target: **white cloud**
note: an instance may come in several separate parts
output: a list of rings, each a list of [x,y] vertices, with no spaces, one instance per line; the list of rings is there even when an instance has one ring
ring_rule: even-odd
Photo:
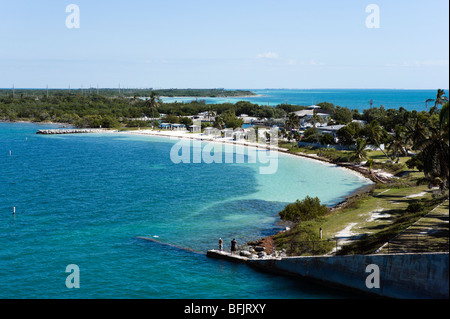
[[[275,52],[265,52],[267,53],[258,54],[256,57],[260,59],[270,59],[274,60],[279,58],[279,54]]]

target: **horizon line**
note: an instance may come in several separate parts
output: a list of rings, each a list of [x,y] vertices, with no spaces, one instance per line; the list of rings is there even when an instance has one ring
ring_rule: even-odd
[[[205,88],[190,88],[186,87],[168,88],[155,88],[147,87],[149,88],[135,87],[120,87],[120,90],[151,90],[155,91],[162,90],[237,90],[249,90],[247,91],[256,90],[321,90],[434,90],[441,89],[441,87],[437,88],[331,88],[333,87],[325,88],[221,88],[215,87]],[[88,86],[90,87],[58,87],[52,88],[48,87],[8,87],[0,88],[0,90],[55,90],[86,90],[93,89],[97,90],[97,87]],[[98,90],[119,90],[119,87],[98,87]],[[449,90],[449,88],[444,88],[444,90]]]

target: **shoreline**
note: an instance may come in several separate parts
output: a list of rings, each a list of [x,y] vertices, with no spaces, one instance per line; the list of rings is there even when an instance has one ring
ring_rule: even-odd
[[[244,141],[235,141],[230,139],[209,137],[204,135],[201,133],[197,133],[193,134],[173,131],[165,131],[143,130],[131,130],[129,131],[115,131],[119,134],[142,135],[147,136],[163,137],[173,139],[183,139],[196,140],[206,142],[210,142],[222,144],[231,144],[239,146],[256,148],[262,150],[268,150],[277,151],[287,156],[294,156],[309,160],[313,160],[325,165],[334,166],[351,171],[355,175],[363,179],[371,180],[373,183],[380,182],[374,178],[373,174],[363,173],[364,168],[347,163],[335,163],[325,158],[303,153],[291,153],[288,149],[275,146],[266,145]],[[381,172],[385,177],[386,172]]]
[[[168,131],[140,130],[121,131],[112,129],[103,129],[102,131],[94,134],[115,134],[119,135],[124,134],[142,136],[161,137],[178,140],[195,140],[205,142],[210,142],[220,144],[230,144],[238,146],[255,148],[258,150],[267,150],[280,152],[286,156],[293,156],[307,160],[312,160],[321,164],[338,168],[345,169],[350,173],[354,174],[363,180],[371,180],[371,184],[362,185],[344,197],[345,199],[336,204],[328,207],[331,212],[346,206],[349,200],[370,192],[378,181],[373,178],[373,174],[364,174],[359,167],[351,165],[343,165],[338,163],[334,163],[327,159],[322,157],[301,153],[292,153],[287,149],[274,146],[248,142],[244,140],[242,141],[235,141],[230,138],[218,138],[206,136],[201,133],[189,133],[185,131]],[[18,121],[13,122],[9,121],[1,121],[8,123],[30,123],[40,125],[73,125],[68,124],[49,122],[44,122]],[[265,243],[271,243],[275,234],[255,240]]]
[[[202,97],[182,96],[176,96],[172,97],[168,96],[160,96],[161,99],[178,99],[176,98],[183,99],[208,99],[220,99],[237,98],[235,99],[242,98],[262,97],[265,95],[257,94],[253,94],[255,95],[249,95],[229,96],[224,96],[208,97],[202,96]],[[147,98],[145,97],[140,97],[143,98]]]
[[[338,168],[345,169],[349,172],[357,176],[361,179],[371,181],[372,183],[361,186],[343,197],[345,199],[335,204],[328,207],[330,213],[332,213],[339,209],[343,208],[351,201],[371,192],[376,184],[380,182],[374,175],[368,173],[364,174],[360,167],[358,167],[351,165],[341,165],[338,163],[334,163],[327,159],[302,153],[292,153],[287,149],[276,147],[272,147],[265,145],[253,143],[236,141],[232,140],[227,140],[223,138],[215,138],[204,136],[200,133],[195,134],[170,131],[163,131],[157,132],[150,130],[143,130],[141,131],[129,131],[117,132],[117,134],[124,134],[160,137],[182,140],[182,139],[197,140],[205,142],[210,142],[222,144],[232,144],[244,147],[251,147],[263,150],[275,150],[287,156],[294,156],[306,160],[314,161],[321,164]],[[246,243],[242,247],[250,247],[252,242],[260,246],[264,247],[264,251],[269,255],[274,253],[274,242],[273,237],[286,230],[283,230],[268,236],[258,238]],[[283,222],[281,219],[276,222]]]

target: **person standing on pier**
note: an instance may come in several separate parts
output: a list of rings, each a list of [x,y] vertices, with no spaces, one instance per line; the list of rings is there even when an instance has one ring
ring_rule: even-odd
[[[222,238],[219,238],[219,250],[222,251],[223,251],[223,242]]]
[[[234,255],[237,249],[237,242],[234,237],[233,240],[231,242],[231,255]]]

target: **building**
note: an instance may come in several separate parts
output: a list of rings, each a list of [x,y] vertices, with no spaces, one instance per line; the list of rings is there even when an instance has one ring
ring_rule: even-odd
[[[211,137],[215,137],[219,135],[220,131],[217,129],[213,127],[206,127],[204,130],[204,135]]]
[[[161,123],[160,126],[161,129],[165,129],[175,131],[181,131],[186,130],[186,126],[183,124],[177,124],[165,123]]]
[[[300,125],[303,127],[306,123],[310,122],[311,119],[314,115],[315,111],[317,116],[321,117],[323,123],[328,123],[328,118],[332,115],[326,111],[318,109],[305,109],[307,110],[302,110],[294,112],[300,119]]]
[[[174,131],[182,131],[186,130],[186,125],[182,124],[171,124],[171,130]]]
[[[161,129],[171,129],[171,124],[169,123],[161,123],[160,126]]]
[[[188,132],[195,133],[200,133],[201,131],[201,126],[197,125],[192,125],[190,126],[189,126],[188,130],[190,131]]]
[[[229,128],[228,128],[221,130],[222,134],[222,137],[227,138],[232,138],[233,136],[233,131],[234,133],[233,129]]]
[[[337,136],[337,131],[343,127],[347,126],[345,125],[333,125],[331,126],[327,126],[317,127],[319,134],[331,134],[335,139]]]

